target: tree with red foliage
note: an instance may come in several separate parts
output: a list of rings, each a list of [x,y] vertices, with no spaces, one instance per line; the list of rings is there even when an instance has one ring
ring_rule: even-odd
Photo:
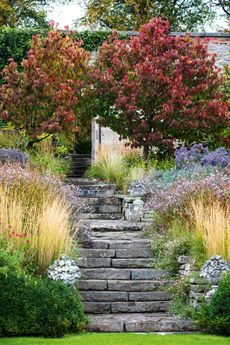
[[[228,104],[221,99],[220,86],[222,82],[219,71],[215,66],[215,57],[207,52],[207,42],[198,38],[191,38],[188,34],[183,37],[176,37],[169,35],[170,26],[169,22],[158,19],[154,19],[149,23],[142,26],[138,36],[123,41],[118,39],[115,34],[101,47],[97,63],[92,76],[94,87],[92,91],[94,99],[93,111],[100,116],[102,124],[110,127],[118,133],[122,139],[129,139],[133,147],[143,147],[146,160],[152,146],[171,150],[176,139],[189,144],[195,142],[204,142],[218,137],[221,131],[229,122]]]
[[[5,82],[0,88],[0,114],[1,118],[12,123],[18,130],[24,130],[30,139],[30,146],[53,133],[63,132],[68,133],[76,129],[76,117],[74,111],[79,97],[85,84],[85,78],[87,74],[89,55],[81,46],[81,42],[75,42],[68,31],[64,36],[61,31],[56,29],[51,29],[44,39],[39,35],[33,36],[31,48],[28,53],[27,59],[24,59],[19,69],[15,60],[10,59],[9,65],[5,67],[2,73]]]

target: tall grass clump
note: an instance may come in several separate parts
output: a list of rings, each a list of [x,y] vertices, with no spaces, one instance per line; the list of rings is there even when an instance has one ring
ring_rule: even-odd
[[[203,243],[207,259],[214,255],[220,255],[230,262],[230,209],[229,205],[224,205],[219,201],[215,199],[210,203],[207,197],[201,196],[200,197],[192,200],[191,203],[191,207],[189,211],[190,220],[192,224],[192,231],[195,237]]]
[[[111,182],[115,182],[118,189],[122,189],[127,173],[127,171],[128,167],[123,155],[118,153],[109,153],[111,154],[106,154],[102,156],[96,161],[95,162],[88,171],[87,170],[86,176],[90,177],[97,178]]]
[[[6,177],[1,170],[0,179],[0,247],[2,246],[23,251],[25,258],[25,262],[33,263],[37,273],[42,274],[46,269],[55,259],[59,258],[61,253],[69,254],[71,250],[73,241],[71,236],[72,230],[70,219],[71,211],[70,203],[65,199],[59,189],[53,186],[44,179],[38,174],[24,171],[15,167],[10,169],[5,167]],[[15,172],[10,177],[9,175],[11,171]]]

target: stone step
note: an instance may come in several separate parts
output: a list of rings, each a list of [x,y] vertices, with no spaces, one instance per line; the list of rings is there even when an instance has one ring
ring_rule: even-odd
[[[83,213],[104,213],[102,214],[111,213],[122,213],[122,207],[119,205],[88,205],[90,206],[85,206],[83,210]]]
[[[92,248],[88,249],[80,248],[79,251],[79,257],[96,257],[94,258],[103,257],[110,257],[122,259],[129,258],[129,259],[144,258],[152,258],[153,251],[149,245],[147,244],[143,244],[141,245],[137,245],[136,248],[131,246],[130,246],[126,249],[96,249]]]
[[[108,240],[98,239],[94,239],[94,244],[95,248],[102,249],[124,249],[140,247],[144,246],[149,247],[151,247],[151,241],[152,240],[139,238],[140,239],[132,240],[113,240],[115,239]]]
[[[115,259],[100,257],[101,258],[87,257],[79,257],[75,260],[77,265],[81,268],[110,268],[108,267],[115,268],[152,268],[153,266],[153,259],[144,259],[140,258],[136,259]]]
[[[115,257],[115,255],[116,251],[111,249],[86,249],[82,248],[80,249],[79,250],[79,255],[80,257],[89,258],[110,258]]]
[[[137,258],[135,259],[112,259],[111,262],[111,266],[115,268],[152,268],[153,266],[154,260],[151,258]]]
[[[96,221],[97,220],[89,222],[88,223],[89,228],[93,231],[108,232],[113,231],[111,232],[120,231],[126,231],[130,232],[135,231],[141,231],[146,229],[146,224],[142,222],[134,222],[123,220],[116,220],[112,221],[106,220],[100,220]]]
[[[119,291],[121,292],[115,291],[103,291],[99,290],[101,291],[81,291],[81,295],[84,301],[87,302],[107,302],[124,301],[128,302],[129,301],[133,302],[148,301],[170,301],[171,297],[169,293],[160,291],[154,292],[133,292]]]
[[[168,287],[170,282],[167,280],[162,280],[164,279],[160,280],[108,280],[107,283],[107,289],[111,291],[128,291],[139,292],[152,291],[161,289],[161,290],[166,287]]]
[[[78,265],[80,269],[83,268],[108,268],[112,267],[111,261],[113,261],[109,258],[97,258],[95,259],[94,257],[90,258],[89,257],[87,258],[83,257],[81,258],[77,258],[75,261],[77,265]]]
[[[153,254],[153,252],[151,248],[147,247],[142,247],[132,248],[133,247],[126,249],[116,249],[116,258],[152,258]]]
[[[183,319],[176,316],[171,316],[165,313],[140,313],[136,314],[135,313],[131,314],[100,314],[88,315],[89,319],[89,323],[86,330],[93,332],[165,332],[163,333],[171,332],[175,333],[184,332],[182,333],[198,331],[199,330],[195,322],[191,320]]]
[[[84,201],[86,205],[121,205],[121,200],[119,198],[115,197],[110,197],[106,198],[85,198]]]
[[[124,231],[126,232],[120,231],[103,232],[97,231],[93,231],[92,234],[92,239],[93,241],[97,240],[101,240],[112,241],[110,240],[126,241],[130,240],[130,241],[142,239],[143,237],[141,236],[143,236],[141,232],[137,232],[137,231],[132,232]]]
[[[129,280],[131,276],[131,271],[128,269],[124,269],[106,268],[98,268],[93,269],[81,269],[82,279],[88,279],[93,280],[91,279],[96,279],[109,280],[107,279],[114,280],[112,279],[121,280]]]
[[[115,191],[114,189],[96,189],[90,188],[92,189],[84,188],[80,188],[78,193],[79,197],[86,198],[91,198],[89,197],[96,198],[103,198],[114,197]],[[78,187],[80,187],[79,185]]]
[[[164,280],[142,280],[144,281],[139,280],[135,281],[136,280],[119,280],[93,279],[85,279],[82,277],[76,284],[80,291],[91,291],[98,290],[102,291],[106,290],[111,291],[115,291],[140,292],[149,292],[147,291],[153,292],[161,290],[169,286],[170,281]]]
[[[86,313],[121,313],[138,313],[159,312],[164,312],[168,311],[170,305],[170,301],[158,301],[136,302],[127,302],[124,301],[120,302],[84,302],[84,309]]]
[[[96,220],[119,220],[124,219],[124,215],[121,213],[82,213],[81,215],[81,219],[83,220],[87,219],[91,220],[95,219]]]
[[[169,277],[169,272],[165,270],[160,270],[148,268],[138,269],[131,269],[109,268],[98,268],[90,269],[86,268],[85,270],[84,267],[81,271],[83,280],[84,279],[100,279],[105,280],[103,279],[110,280],[114,279],[117,280],[129,280],[127,279],[136,280],[149,280],[153,279],[155,280],[164,278]]]

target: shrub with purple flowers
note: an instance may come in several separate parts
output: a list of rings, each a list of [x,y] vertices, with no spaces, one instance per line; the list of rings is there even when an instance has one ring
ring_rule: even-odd
[[[176,164],[178,168],[189,167],[193,166],[195,164],[200,163],[202,158],[209,153],[209,152],[208,148],[204,147],[203,144],[195,144],[189,148],[183,146],[175,151],[175,158]]]
[[[224,167],[230,166],[230,152],[223,147],[218,148],[215,150],[210,152],[207,147],[204,147],[203,144],[195,144],[189,148],[186,147],[182,147],[176,150],[175,151],[175,159],[177,168],[181,169],[182,168],[192,168],[195,164],[199,164],[207,166],[217,166],[221,168],[226,168]]]
[[[225,149],[224,147],[221,147],[207,154],[202,158],[201,163],[203,165],[216,166],[223,167],[221,168],[229,167],[230,169],[230,152]]]

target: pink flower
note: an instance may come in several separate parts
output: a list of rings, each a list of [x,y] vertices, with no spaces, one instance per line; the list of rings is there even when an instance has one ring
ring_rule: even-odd
[[[65,24],[64,29],[68,31],[69,30],[69,26],[67,24],[66,26]]]
[[[50,20],[48,24],[52,27],[54,27],[55,23],[54,20]]]

